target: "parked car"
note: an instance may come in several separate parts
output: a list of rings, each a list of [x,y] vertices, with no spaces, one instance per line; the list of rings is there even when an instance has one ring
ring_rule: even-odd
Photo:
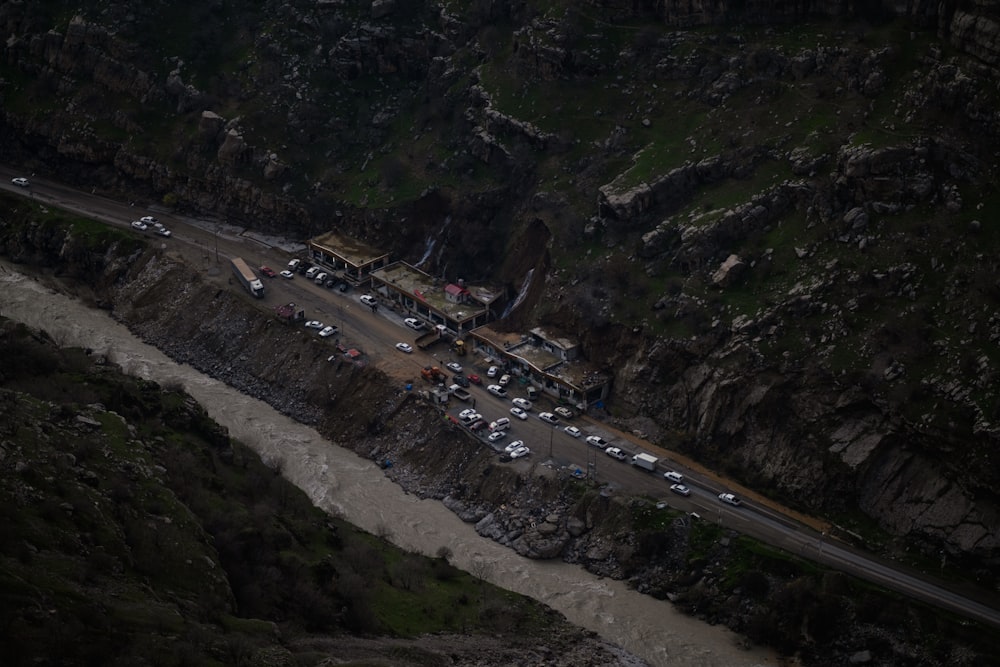
[[[718,497],[720,501],[735,506],[742,506],[742,501],[738,497],[731,493],[721,493]]]
[[[472,412],[467,412],[463,410],[459,417],[463,422],[470,423],[478,420],[482,420],[482,415],[481,415],[473,410]]]
[[[684,477],[682,474],[675,471],[668,471],[664,473],[664,478],[669,481],[680,484],[684,481]]]
[[[400,342],[395,344],[396,349],[402,352],[407,353],[412,353],[413,349],[412,346],[404,342]]]
[[[573,426],[566,426],[564,429],[565,432],[572,437],[578,438],[583,434],[577,427]]]
[[[498,385],[506,387],[510,382],[511,378],[509,374],[503,374],[498,381]]]
[[[307,328],[312,329],[321,330],[326,326],[322,322],[315,320],[309,320],[303,325]]]
[[[315,284],[322,285],[327,279],[329,275],[325,272],[320,272],[315,275],[314,280]]]
[[[500,441],[507,437],[506,431],[500,430],[491,432],[487,439],[491,443],[495,443]]]
[[[458,375],[453,376],[453,382],[464,388],[468,388],[470,385],[470,381],[463,375],[458,374]]]
[[[337,288],[341,293],[345,293],[347,292],[349,288],[349,284],[346,282],[341,282]]]
[[[498,385],[492,384],[487,387],[487,391],[492,394],[501,398],[506,398],[507,394],[506,390],[502,387]]]
[[[138,220],[136,220],[131,222],[131,227],[137,230],[141,231],[145,231],[149,228],[146,224]]]
[[[610,442],[599,436],[593,435],[587,437],[586,440],[587,443],[593,446],[605,449],[610,446]]]
[[[474,432],[479,431],[483,429],[487,426],[487,421],[480,419],[475,421],[469,425],[469,429]]]
[[[144,216],[139,218],[140,221],[145,223],[149,225],[153,225],[155,226],[159,224],[158,219],[152,216]]]
[[[293,259],[288,262],[287,267],[288,271],[295,271],[301,262],[301,259]]]
[[[463,372],[463,367],[457,362],[451,361],[446,364],[446,368],[457,374]]]
[[[574,417],[574,412],[568,408],[561,406],[554,408],[554,413],[566,419],[570,419]]]
[[[526,420],[528,416],[526,412],[522,409],[517,407],[512,407],[509,412],[514,416],[522,420]]]
[[[470,383],[477,385],[482,385],[482,380],[478,375],[474,374],[469,374],[471,375],[466,376]]]
[[[329,289],[333,289],[337,284],[336,280],[332,278],[326,280],[324,284],[325,287]]]
[[[532,403],[526,399],[519,397],[512,399],[512,403],[516,406],[528,411],[532,408]]]
[[[496,366],[490,366],[487,371],[487,378],[495,378],[499,373],[499,368]]]
[[[335,326],[327,326],[319,332],[319,336],[324,338],[332,336],[339,332],[339,328]]]
[[[627,456],[620,448],[616,447],[609,447],[604,451],[607,455],[620,461],[624,461]]]
[[[279,275],[287,279],[294,279],[294,272],[290,270],[282,270]]]
[[[475,409],[471,408],[467,408],[462,410],[459,414],[459,418],[463,420],[469,416],[475,414]]]
[[[506,417],[501,417],[490,423],[489,427],[491,431],[502,430],[507,430],[510,426],[510,419]]]
[[[675,483],[670,486],[670,490],[682,496],[689,496],[691,492],[689,488],[683,484]]]
[[[369,306],[373,306],[377,305],[377,299],[371,295],[365,294],[360,297],[360,301],[365,304]]]
[[[505,448],[505,452],[509,453],[520,447],[524,446],[524,442],[521,440],[514,440],[508,444]]]
[[[154,234],[164,237],[168,237],[168,238],[172,236],[172,232],[166,228],[161,225],[155,229]]]
[[[422,330],[425,326],[423,322],[416,318],[409,317],[404,319],[404,324],[412,329],[417,330]]]
[[[527,446],[523,446],[517,448],[510,452],[508,454],[511,459],[515,459],[527,456],[530,454],[530,450]]]
[[[547,412],[542,412],[538,415],[541,420],[553,425],[559,425],[559,420],[554,414]]]
[[[29,182],[27,178],[21,177],[12,178],[12,183],[20,187],[29,187]]]

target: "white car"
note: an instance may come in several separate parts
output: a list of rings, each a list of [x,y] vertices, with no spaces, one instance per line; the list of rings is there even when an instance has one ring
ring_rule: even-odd
[[[610,444],[608,441],[599,436],[589,436],[586,438],[586,442],[591,445],[599,448],[606,449]]]
[[[319,336],[324,338],[329,337],[335,334],[339,331],[338,327],[334,326],[326,326],[319,332]]]
[[[514,416],[522,420],[526,420],[528,416],[526,412],[522,409],[517,407],[512,407],[509,412]]]
[[[620,448],[616,447],[609,447],[604,451],[607,455],[620,461],[624,461],[627,456]]]
[[[149,227],[141,221],[137,220],[131,222],[131,227],[137,230],[142,231],[146,231]]]
[[[474,411],[473,412],[464,416],[464,418],[460,413],[460,419],[467,423],[472,423],[477,421],[482,420],[482,415]]]
[[[463,367],[457,362],[452,361],[447,363],[445,367],[455,373],[463,373]]]
[[[679,484],[683,483],[684,477],[682,474],[675,471],[669,471],[664,473],[664,478],[669,481]]]
[[[360,301],[365,304],[369,306],[373,306],[377,305],[377,301],[375,297],[367,294],[360,296]]]
[[[27,178],[21,177],[12,178],[12,183],[20,187],[29,187],[29,182]]]
[[[140,221],[150,225],[159,226],[158,221],[155,217],[151,216],[144,216],[139,219]]]
[[[521,440],[514,440],[506,446],[504,452],[509,453],[520,447],[524,446],[524,442]]]
[[[172,237],[172,232],[161,225],[155,229],[155,234],[165,237]]]
[[[288,271],[295,271],[300,263],[301,263],[301,259],[293,259],[288,262],[287,267]]]
[[[492,431],[507,430],[510,426],[510,419],[506,417],[500,417],[494,421],[489,424],[489,430]]]
[[[553,425],[558,425],[559,421],[557,417],[553,414],[548,412],[542,412],[538,415],[541,420]]]
[[[521,446],[508,453],[511,459],[515,459],[530,455],[530,449],[525,446]]]
[[[498,381],[498,385],[499,384],[504,387],[508,385],[511,379],[509,374],[503,374]]]
[[[499,372],[499,368],[495,366],[490,366],[488,369],[486,374],[488,378],[493,378],[497,376]]]
[[[512,399],[512,404],[522,409],[528,412],[532,407],[532,403],[526,399],[518,397]]]
[[[577,427],[573,426],[567,426],[563,429],[567,434],[574,438],[578,438],[583,434]]]
[[[675,483],[670,486],[670,490],[682,496],[689,496],[691,492],[689,488],[683,484]]]
[[[467,408],[462,410],[459,414],[459,418],[464,420],[469,416],[476,413],[474,409],[470,408]]]
[[[505,389],[499,385],[492,384],[487,386],[487,391],[492,394],[501,398],[507,398],[507,393]]]
[[[294,275],[293,271],[289,270],[284,270],[280,272],[280,274],[283,278],[290,279],[294,279]]]
[[[402,352],[407,353],[412,353],[413,349],[412,346],[404,342],[400,342],[395,345],[396,349]]]
[[[495,443],[507,437],[506,431],[501,430],[491,432],[487,439],[491,443]]]
[[[563,406],[559,406],[554,409],[554,413],[566,419],[570,419],[574,417],[574,413],[569,409]]]
[[[404,318],[404,324],[412,329],[416,330],[420,330],[424,328],[424,323],[416,318]]]
[[[304,326],[311,329],[321,330],[326,326],[322,322],[315,320],[310,320],[305,323]]]
[[[732,493],[721,493],[718,497],[720,501],[735,506],[742,506],[742,501]]]

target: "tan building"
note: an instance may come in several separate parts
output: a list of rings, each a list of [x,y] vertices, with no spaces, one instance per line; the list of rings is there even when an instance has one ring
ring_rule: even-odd
[[[462,283],[446,283],[404,262],[396,262],[371,272],[372,288],[385,298],[398,304],[401,309],[427,322],[432,326],[443,325],[454,335],[462,337],[471,330],[485,324],[493,318],[494,309],[500,300],[501,291],[480,286],[473,286]]]
[[[371,272],[387,265],[389,254],[355,239],[333,232],[329,232],[309,240],[308,244],[311,260],[333,271],[355,285],[363,284],[369,280]]]
[[[611,377],[583,358],[578,343],[554,331],[539,327],[531,330],[529,334],[504,333],[495,331],[487,325],[471,331],[469,337],[475,350],[495,359],[522,384],[529,384],[557,399],[583,410],[606,400],[610,392]]]

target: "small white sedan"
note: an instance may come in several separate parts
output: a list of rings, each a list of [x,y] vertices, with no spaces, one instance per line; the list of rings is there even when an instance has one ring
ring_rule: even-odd
[[[405,325],[415,330],[420,330],[424,328],[424,323],[416,318],[405,318],[404,321]]]
[[[490,434],[487,439],[491,443],[499,442],[501,440],[507,437],[506,431],[495,431]]]
[[[398,342],[395,346],[397,350],[406,353],[412,353],[413,349],[412,346],[404,342]]]
[[[518,397],[512,399],[512,404],[528,412],[532,407],[532,403],[526,399]]]
[[[510,458],[513,459],[521,458],[530,454],[530,449],[525,446],[521,446],[514,450],[509,453]]]
[[[326,338],[335,334],[340,330],[334,326],[326,326],[319,332],[319,336]]]
[[[583,434],[577,427],[573,426],[566,426],[564,429],[565,432],[572,437],[578,438]]]
[[[498,375],[499,371],[498,367],[494,366],[490,366],[488,369],[487,373],[487,377],[492,378],[496,377]]]
[[[322,322],[315,320],[311,320],[306,322],[304,326],[307,328],[312,329],[321,330],[326,326]]]
[[[558,418],[554,414],[547,412],[541,412],[538,416],[541,420],[546,422],[552,425],[557,426],[559,422]]]
[[[139,219],[139,220],[147,224],[154,224],[158,223],[158,221],[155,217],[151,216],[144,216]]]
[[[137,220],[131,222],[131,227],[137,230],[142,231],[146,231],[149,227],[141,221]]]
[[[459,418],[464,420],[471,415],[475,414],[475,410],[471,408],[467,408],[462,410],[459,414]]]
[[[506,453],[510,453],[516,449],[525,445],[522,440],[514,440],[507,445],[504,450]]]
[[[457,362],[452,361],[447,363],[445,367],[455,373],[463,373],[463,367]]]
[[[28,179],[23,177],[16,177],[12,179],[12,183],[20,187],[28,187],[29,183]]]
[[[512,407],[509,412],[514,416],[522,420],[526,420],[528,417],[527,413],[523,409],[516,407]]]
[[[284,270],[280,272],[280,274],[283,278],[290,279],[294,279],[294,274],[292,271],[288,270]]]
[[[689,488],[685,485],[677,483],[670,485],[670,490],[680,495],[685,496],[689,496],[691,492]]]

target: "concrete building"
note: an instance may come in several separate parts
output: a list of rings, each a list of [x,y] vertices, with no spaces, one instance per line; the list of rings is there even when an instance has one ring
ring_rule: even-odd
[[[427,322],[432,326],[444,325],[452,335],[462,337],[471,330],[488,322],[493,318],[494,309],[501,299],[502,291],[485,287],[466,285],[462,282],[445,283],[403,262],[396,262],[371,272],[372,288],[383,297],[398,304],[401,309]]]
[[[475,350],[494,359],[523,384],[530,384],[561,402],[568,403],[582,410],[606,400],[610,391],[611,377],[583,358],[578,343],[554,331],[539,327],[526,334],[497,332],[488,326],[482,326],[470,332],[469,338]]]
[[[367,283],[372,272],[388,264],[388,254],[355,239],[333,232],[329,232],[309,240],[308,245],[311,260],[329,270],[336,272],[338,276],[357,286]]]

